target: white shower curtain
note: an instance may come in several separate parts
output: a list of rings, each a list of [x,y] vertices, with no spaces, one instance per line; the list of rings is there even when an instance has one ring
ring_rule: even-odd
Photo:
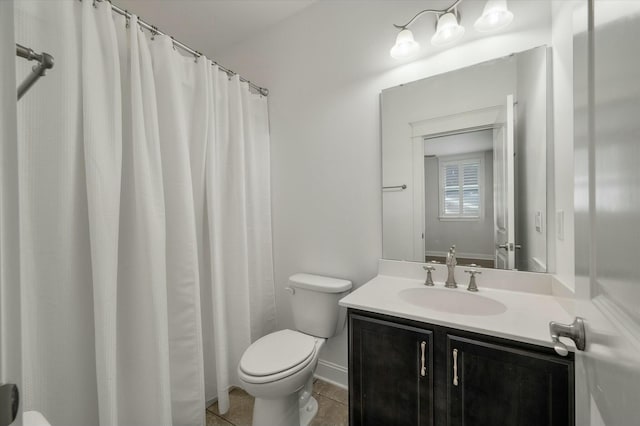
[[[39,0],[16,4],[16,39],[55,56],[56,65],[19,104],[20,192],[23,288],[24,408],[41,410],[54,425],[204,425],[206,403],[217,397],[222,411],[229,407],[228,388],[237,384],[236,367],[242,353],[249,343],[275,327],[270,211],[268,118],[266,98],[252,93],[236,76],[231,79],[204,57],[185,56],[173,48],[170,38],[143,33],[135,17],[129,20],[113,13],[108,2]]]
[[[19,238],[17,222],[19,221],[18,198],[17,136],[16,81],[14,58],[16,50],[14,34],[13,1],[0,1],[0,237],[0,384],[14,383],[22,389],[20,315]],[[20,413],[15,423],[20,425],[22,420]]]

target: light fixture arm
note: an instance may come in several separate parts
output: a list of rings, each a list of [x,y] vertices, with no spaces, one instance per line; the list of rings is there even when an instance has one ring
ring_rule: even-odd
[[[392,24],[398,29],[404,30],[408,28],[416,19],[425,14],[432,13],[437,15],[441,15],[455,10],[456,7],[460,4],[462,0],[456,0],[452,5],[445,9],[440,10],[434,9],[426,9],[419,12],[410,20],[404,25]]]

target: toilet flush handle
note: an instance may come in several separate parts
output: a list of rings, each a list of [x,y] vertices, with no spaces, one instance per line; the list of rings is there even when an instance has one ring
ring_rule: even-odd
[[[285,290],[289,292],[293,295],[295,294],[295,289],[291,287],[286,287]]]

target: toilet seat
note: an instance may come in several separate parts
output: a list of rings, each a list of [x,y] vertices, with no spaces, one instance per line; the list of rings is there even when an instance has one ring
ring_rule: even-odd
[[[294,374],[307,366],[314,360],[316,352],[316,338],[297,331],[287,330],[282,330],[270,334],[259,339],[246,350],[239,363],[239,372],[243,381],[256,384],[272,382]]]

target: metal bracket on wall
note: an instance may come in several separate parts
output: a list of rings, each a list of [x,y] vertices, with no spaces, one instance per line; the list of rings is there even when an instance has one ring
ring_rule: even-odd
[[[30,61],[34,60],[40,63],[34,66],[31,72],[20,85],[17,90],[17,100],[21,99],[24,94],[28,91],[30,87],[34,85],[40,77],[45,75],[45,70],[53,68],[54,64],[54,58],[50,54],[43,52],[39,54],[31,49],[16,43],[16,55]]]
[[[383,186],[382,189],[385,190],[392,189],[405,190],[407,187],[407,185],[405,184],[401,185],[393,186]]]

